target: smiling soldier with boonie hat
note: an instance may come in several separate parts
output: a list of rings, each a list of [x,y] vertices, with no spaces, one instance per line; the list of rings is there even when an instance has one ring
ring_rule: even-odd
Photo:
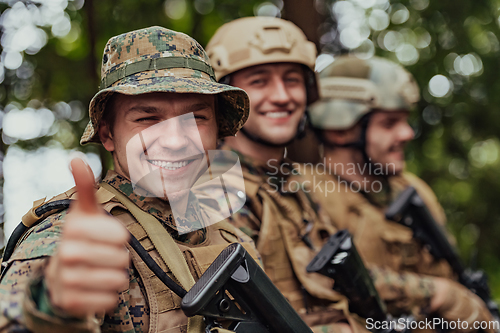
[[[136,95],[155,92],[191,93],[218,95],[218,137],[233,136],[242,126],[248,117],[249,102],[246,93],[241,89],[217,82],[209,58],[198,42],[186,34],[156,26],[130,32],[111,38],[106,45],[102,61],[100,90],[91,100],[89,112],[90,120],[81,139],[80,143],[99,142],[97,131],[109,98],[114,93],[119,93],[127,95]]]
[[[138,164],[157,170],[174,185],[186,178],[192,161],[180,166],[194,151],[215,150],[217,138],[234,135],[247,120],[249,112],[249,99],[243,90],[217,82],[208,57],[202,47],[188,35],[160,27],[151,27],[130,32],[111,38],[105,47],[102,65],[100,90],[90,102],[89,113],[90,121],[81,139],[81,144],[100,143],[112,153],[115,169],[109,171],[95,191],[93,174],[82,169],[85,163],[72,162],[72,171],[78,186],[49,200],[37,200],[10,241],[3,260],[0,278],[0,304],[4,305],[0,314],[0,332],[15,330],[39,332],[148,332],[197,333],[206,332],[201,316],[187,317],[180,308],[182,289],[189,290],[222,250],[231,243],[241,243],[253,257],[257,258],[256,250],[250,238],[224,220],[211,225],[206,223],[208,217],[220,213],[216,201],[210,198],[199,199],[188,191],[189,201],[184,208],[181,227],[177,227],[172,207],[176,201],[164,196],[148,197],[135,193],[128,166]],[[163,130],[149,136],[149,142],[130,156],[125,148],[135,137],[171,120],[184,119],[183,115],[193,115],[201,144],[189,137],[180,125],[173,131]],[[189,232],[182,232],[185,225],[206,226]],[[166,271],[176,281],[169,283],[165,280]]]

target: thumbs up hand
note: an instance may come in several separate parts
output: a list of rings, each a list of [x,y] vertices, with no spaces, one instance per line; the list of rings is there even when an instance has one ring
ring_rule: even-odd
[[[82,317],[111,310],[115,307],[118,301],[118,293],[126,288],[128,281],[129,254],[125,246],[129,238],[129,234],[125,227],[117,220],[109,215],[98,205],[95,194],[94,184],[95,180],[91,169],[80,159],[76,158],[71,161],[72,172],[76,183],[77,191],[77,200],[71,206],[64,224],[61,241],[55,255],[50,259],[45,271],[45,280],[49,293],[52,305],[75,317]]]

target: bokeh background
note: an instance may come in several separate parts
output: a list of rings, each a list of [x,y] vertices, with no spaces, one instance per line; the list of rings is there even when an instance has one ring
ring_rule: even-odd
[[[408,169],[426,180],[434,190],[446,211],[449,231],[455,235],[461,255],[465,262],[484,269],[489,275],[494,297],[500,301],[500,193],[499,160],[500,144],[497,134],[500,128],[500,42],[500,0],[270,0],[22,0],[0,0],[1,53],[0,66],[0,119],[1,129],[0,152],[0,200],[1,232],[7,237],[36,199],[57,194],[74,185],[68,169],[69,157],[76,151],[85,152],[96,176],[112,167],[110,155],[97,145],[79,147],[79,138],[88,120],[87,107],[99,84],[99,69],[103,48],[109,37],[128,31],[153,25],[159,25],[187,33],[204,45],[219,26],[235,18],[254,15],[282,17],[291,20],[303,29],[310,40],[315,42],[320,53],[317,63],[318,70],[329,64],[336,55],[349,52],[363,58],[380,55],[400,63],[413,73],[421,88],[422,99],[410,120],[416,131],[416,138],[408,148]]]

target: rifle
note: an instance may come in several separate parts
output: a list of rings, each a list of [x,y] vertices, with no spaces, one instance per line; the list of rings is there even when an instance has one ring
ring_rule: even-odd
[[[387,329],[376,329],[375,332],[408,332],[407,325],[403,324],[415,320],[409,316],[403,316],[399,318],[394,318],[387,312],[386,307],[374,286],[368,271],[364,265],[360,256],[352,240],[351,234],[346,230],[342,230],[329,237],[328,241],[316,256],[309,264],[306,269],[308,273],[315,272],[326,276],[335,280],[334,289],[345,295],[349,300],[349,308],[351,312],[355,313],[364,318],[369,318],[379,322],[391,323]]]
[[[182,299],[181,308],[188,317],[199,315],[205,316],[206,328],[207,333],[213,328],[220,327],[216,320],[217,318],[226,319],[233,321],[229,329],[237,333],[313,333],[259,266],[240,244],[233,243],[223,250],[187,294]]]
[[[444,259],[449,263],[453,270],[458,276],[459,282],[477,295],[484,301],[493,317],[498,322],[500,318],[500,313],[497,305],[491,298],[491,294],[486,275],[483,271],[479,270],[474,271],[470,269],[465,269],[455,249],[449,242],[443,230],[435,221],[422,199],[418,194],[414,187],[410,186],[402,192],[399,196],[390,206],[387,210],[385,215],[388,220],[395,221],[412,229],[414,237],[422,242],[436,259]]]

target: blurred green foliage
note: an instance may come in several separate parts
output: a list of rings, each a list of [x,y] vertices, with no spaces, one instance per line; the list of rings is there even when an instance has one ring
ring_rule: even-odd
[[[477,266],[487,271],[494,296],[500,300],[500,243],[497,239],[500,235],[500,179],[499,174],[500,158],[500,143],[498,137],[500,126],[500,81],[497,76],[500,71],[499,20],[499,1],[495,0],[444,0],[440,1],[418,0],[367,1],[346,0],[342,1],[325,1],[320,9],[327,17],[322,32],[322,51],[330,53],[352,52],[364,57],[374,54],[402,63],[415,77],[421,89],[422,99],[411,117],[412,126],[416,129],[416,138],[407,149],[408,169],[421,177],[432,187],[445,210],[449,221],[448,228],[456,237],[461,256],[467,264],[475,260]],[[366,25],[353,23],[358,20]]]
[[[500,298],[500,243],[495,238],[500,235],[500,180],[498,176],[500,144],[497,134],[500,124],[500,81],[497,76],[500,72],[499,17],[500,0],[391,0],[316,0],[316,5],[325,21],[318,28],[321,33],[319,48],[325,53],[355,52],[362,57],[377,54],[402,63],[413,73],[421,88],[423,97],[412,117],[412,124],[416,130],[416,138],[408,148],[408,169],[420,176],[430,184],[446,211],[449,221],[449,230],[455,235],[462,256],[466,262],[477,252],[477,265],[488,272],[495,297]],[[158,25],[187,33],[204,45],[220,25],[237,17],[253,15],[261,0],[85,0],[72,0],[64,10],[71,23],[68,34],[56,37],[49,24],[38,24],[47,34],[47,43],[37,52],[23,53],[23,64],[17,69],[5,69],[4,78],[0,86],[0,107],[6,112],[15,107],[21,110],[26,107],[51,109],[55,116],[54,127],[47,135],[27,140],[14,140],[3,135],[2,154],[10,144],[30,150],[56,143],[65,148],[79,147],[79,138],[87,122],[86,107],[97,90],[99,75],[98,71],[104,45],[111,36],[147,26]],[[0,11],[4,14],[18,3],[28,6],[41,6],[35,1],[0,0]],[[105,169],[111,167],[110,157],[96,145],[80,149],[100,153]],[[82,117],[68,117],[64,111],[67,105],[83,110]],[[2,62],[6,45],[2,37]],[[281,8],[284,2],[276,0],[275,4]]]

